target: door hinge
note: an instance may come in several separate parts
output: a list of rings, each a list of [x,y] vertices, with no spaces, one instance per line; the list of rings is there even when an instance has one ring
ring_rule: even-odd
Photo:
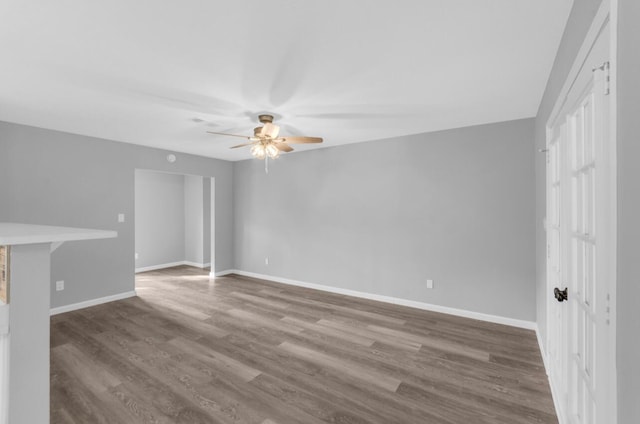
[[[610,61],[604,62],[601,66],[593,68],[592,71],[594,72],[598,70],[600,70],[604,72],[604,95],[609,95],[610,93],[610,62],[608,62]]]
[[[547,259],[550,259],[550,244],[547,244],[547,250],[546,248],[547,252],[546,252],[547,254]]]

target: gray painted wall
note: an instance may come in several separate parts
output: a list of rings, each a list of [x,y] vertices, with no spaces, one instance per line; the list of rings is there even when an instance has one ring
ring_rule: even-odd
[[[198,264],[202,264],[209,261],[204,261],[204,226],[203,207],[204,209],[203,177],[188,175],[184,177],[184,199],[183,203],[184,207],[183,223],[184,227],[184,260]]]
[[[181,261],[185,260],[186,243],[185,224],[185,179],[183,175],[141,170],[135,170],[135,250],[139,256],[135,263],[136,267],[139,268]]]
[[[236,162],[234,166],[235,265],[237,269],[370,293],[390,296],[531,321],[535,320],[534,218],[533,119],[452,130],[286,155],[270,164],[269,174],[265,175],[263,162],[254,160]],[[426,289],[427,278],[434,279],[435,289]]]
[[[203,242],[203,256],[204,258],[203,263],[211,263],[211,178],[203,178]]]
[[[233,267],[233,253],[232,224],[233,220],[232,189],[232,163],[184,154],[176,154],[178,159],[173,165],[166,161],[167,151],[8,123],[0,123],[0,176],[3,182],[0,187],[0,220],[40,224],[95,228],[118,231],[118,238],[65,244],[52,254],[52,281],[64,279],[66,283],[64,292],[54,292],[52,283],[52,306],[56,307],[129,291],[134,289],[134,169],[147,169],[186,174],[216,177],[216,263],[220,270]],[[127,221],[121,225],[117,223],[117,213],[126,213]]]
[[[537,321],[543,341],[546,339],[546,297],[552,295],[546,291],[546,234],[543,224],[543,220],[546,214],[546,199],[545,194],[546,174],[545,155],[536,152],[546,147],[546,123],[548,119],[593,19],[600,5],[601,0],[582,0],[574,2],[542,100],[538,112],[535,123],[535,189],[536,203],[535,208],[536,270],[536,288]]]
[[[617,152],[618,174],[618,216],[617,321],[618,411],[620,424],[640,423],[640,308],[638,304],[640,300],[640,178],[638,174],[638,161],[640,157],[640,121],[638,117],[640,110],[640,19],[640,2],[636,0],[619,0],[618,53],[618,125]]]

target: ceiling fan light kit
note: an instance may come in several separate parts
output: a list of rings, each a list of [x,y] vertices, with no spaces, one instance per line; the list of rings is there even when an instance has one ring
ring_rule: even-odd
[[[233,149],[247,146],[251,146],[250,151],[253,156],[258,159],[274,159],[280,156],[280,152],[290,152],[295,150],[288,145],[291,144],[322,143],[323,139],[319,137],[307,137],[301,136],[283,137],[279,137],[279,133],[280,127],[274,124],[272,115],[263,114],[258,116],[259,121],[264,125],[254,128],[254,136],[248,136],[207,131],[212,134],[229,136],[245,138],[251,142],[230,147]]]
[[[261,143],[253,145],[250,150],[251,154],[256,158],[261,160],[267,157],[271,159],[275,159],[275,158],[279,157],[280,151],[274,144],[273,141],[265,144]]]

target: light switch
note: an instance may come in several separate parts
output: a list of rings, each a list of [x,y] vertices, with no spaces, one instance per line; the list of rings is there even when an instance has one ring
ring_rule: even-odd
[[[120,223],[124,223],[125,221],[125,214],[121,213],[119,214],[118,215],[118,222]]]

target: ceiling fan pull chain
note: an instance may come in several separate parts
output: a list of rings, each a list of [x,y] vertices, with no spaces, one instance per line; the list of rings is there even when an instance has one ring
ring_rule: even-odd
[[[268,156],[265,156],[265,174],[268,174]]]

